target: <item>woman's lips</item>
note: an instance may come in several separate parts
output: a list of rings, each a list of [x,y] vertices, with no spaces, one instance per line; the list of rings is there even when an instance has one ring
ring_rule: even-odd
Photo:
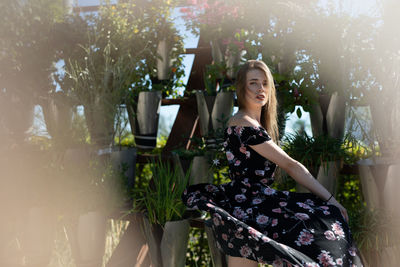
[[[264,100],[265,98],[265,96],[263,95],[257,95],[256,98],[260,100]]]

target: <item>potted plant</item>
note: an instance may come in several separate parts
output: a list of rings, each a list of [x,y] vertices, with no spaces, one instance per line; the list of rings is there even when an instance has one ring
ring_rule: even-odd
[[[343,161],[346,157],[346,149],[350,142],[343,142],[339,139],[324,135],[314,137],[310,137],[305,133],[298,133],[293,135],[289,135],[284,141],[283,148],[289,155],[303,164],[310,172],[328,191],[335,195],[336,193],[337,180],[339,176],[339,172]],[[304,191],[304,188],[298,187],[299,191]]]
[[[181,196],[187,185],[189,177],[189,172],[183,174],[180,168],[172,168],[171,164],[167,162],[163,162],[159,159],[158,161],[151,164],[152,179],[148,187],[142,188],[138,188],[135,192],[133,212],[143,212],[145,216],[143,225],[145,234],[148,240],[152,261],[155,266],[185,266],[185,261],[189,229],[189,225],[188,221],[182,218],[185,206],[181,201]]]

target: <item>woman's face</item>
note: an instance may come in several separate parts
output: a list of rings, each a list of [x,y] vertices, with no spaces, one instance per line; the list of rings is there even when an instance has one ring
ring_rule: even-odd
[[[268,83],[267,78],[264,72],[258,69],[252,69],[247,72],[246,79],[246,90],[245,95],[246,105],[261,107],[267,103],[268,99],[268,93],[269,87]]]

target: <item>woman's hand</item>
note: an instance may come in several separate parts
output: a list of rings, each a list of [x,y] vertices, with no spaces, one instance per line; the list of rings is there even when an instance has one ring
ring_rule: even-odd
[[[349,220],[348,216],[347,211],[335,198],[331,198],[327,203],[333,205],[334,205],[339,208],[339,211],[340,209],[342,215],[347,223],[349,222]]]

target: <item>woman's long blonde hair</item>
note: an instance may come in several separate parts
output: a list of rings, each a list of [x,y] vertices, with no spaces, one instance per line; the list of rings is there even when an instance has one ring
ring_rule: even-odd
[[[245,108],[245,102],[246,84],[247,74],[250,70],[255,69],[261,70],[265,74],[269,88],[267,97],[268,99],[267,103],[262,107],[261,116],[261,124],[267,131],[275,143],[278,143],[279,139],[279,133],[277,121],[277,104],[276,91],[272,75],[269,69],[266,64],[262,61],[256,60],[249,60],[241,66],[237,74],[236,81],[236,90],[238,102],[239,109]]]

